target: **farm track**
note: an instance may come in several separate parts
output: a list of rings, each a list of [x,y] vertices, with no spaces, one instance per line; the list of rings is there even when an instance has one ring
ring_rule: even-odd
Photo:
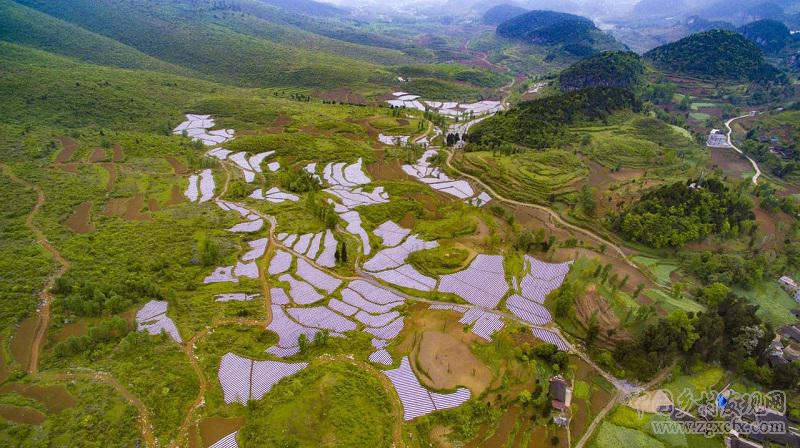
[[[627,400],[630,394],[626,394],[621,391],[619,391],[614,397],[595,417],[574,448],[583,448],[590,439],[595,430],[602,422],[606,416],[614,407],[622,402]],[[675,364],[674,362],[673,364],[666,368],[661,370],[651,381],[642,386],[641,390],[644,391],[650,390],[664,381],[672,370]]]
[[[757,186],[758,180],[762,173],[758,165],[754,160],[733,144],[732,139],[732,131],[731,124],[735,121],[741,119],[750,117],[752,115],[748,114],[741,116],[732,118],[726,121],[725,125],[728,129],[727,136],[727,142],[730,147],[748,160],[753,167],[755,171],[755,173],[752,179],[752,183]]]
[[[550,208],[542,205],[514,200],[501,195],[480,179],[464,172],[454,167],[451,163],[453,152],[449,150],[445,150],[448,155],[445,162],[448,167],[460,175],[470,179],[478,184],[500,201],[519,206],[532,208],[547,213],[550,217],[553,225],[562,227],[582,234],[591,238],[616,252],[620,259],[628,265],[641,273],[644,277],[649,279],[656,285],[664,289],[669,289],[668,286],[658,282],[649,271],[644,270],[639,266],[631,261],[625,253],[622,247],[615,243],[592,231],[568,222],[561,217],[557,212]]]
[[[80,380],[84,380],[101,382],[113,388],[116,392],[138,410],[142,436],[146,447],[157,447],[157,442],[153,430],[153,426],[149,412],[143,402],[112,376],[108,373],[95,371],[79,372],[43,373],[42,375],[48,378],[61,381]]]
[[[48,240],[43,232],[34,223],[35,216],[44,205],[46,200],[43,190],[38,186],[30,183],[16,176],[8,165],[2,164],[3,172],[14,182],[36,192],[37,198],[34,206],[26,217],[25,225],[34,235],[38,244],[46,250],[60,266],[60,267],[49,276],[40,293],[40,305],[37,315],[37,321],[27,366],[23,366],[29,374],[37,374],[38,368],[40,351],[47,333],[50,319],[50,308],[53,297],[50,290],[58,279],[69,269],[70,264]]]
[[[34,235],[38,243],[51,254],[60,267],[49,276],[40,294],[41,306],[38,312],[38,319],[30,354],[28,365],[24,366],[29,374],[59,380],[87,379],[102,382],[112,387],[124,398],[138,410],[140,417],[141,434],[146,446],[155,448],[156,442],[149,413],[143,402],[108,373],[98,372],[74,373],[76,372],[61,373],[39,372],[39,357],[49,325],[50,317],[50,307],[53,297],[50,291],[57,279],[63,275],[70,267],[70,263],[47,239],[45,235],[34,223],[34,217],[44,205],[46,200],[43,190],[38,186],[25,181],[15,175],[11,169],[6,164],[0,164],[5,175],[9,177],[12,181],[36,192],[37,198],[35,205],[26,217],[25,225]]]

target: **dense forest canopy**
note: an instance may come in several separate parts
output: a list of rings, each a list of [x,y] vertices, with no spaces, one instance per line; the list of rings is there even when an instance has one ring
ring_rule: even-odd
[[[748,231],[753,225],[752,201],[745,195],[730,189],[720,181],[712,178],[701,181],[678,182],[658,187],[645,193],[641,198],[618,216],[614,222],[614,227],[628,239],[656,248],[680,247],[688,242],[701,240],[710,234],[719,234],[723,236],[735,236]]]
[[[526,41],[531,43],[550,44],[586,42],[590,43],[594,41],[593,32],[599,32],[592,21],[586,18],[575,15],[550,11],[532,11],[514,17],[498,25],[497,34],[502,37]]]
[[[765,62],[763,54],[757,45],[738,33],[722,30],[712,30],[705,32],[693,34],[676,42],[661,46],[647,52],[644,56],[660,68],[682,74],[704,78],[737,81],[772,82],[786,82],[786,77],[779,70]]]
[[[520,104],[506,112],[501,113],[485,120],[473,128],[468,137],[472,143],[491,145],[506,142],[538,149],[556,146],[564,136],[566,126],[577,122],[603,119],[614,112],[627,109],[639,110],[640,104],[631,91],[613,87],[594,87],[577,91],[555,95]]]
[[[603,52],[579,61],[563,71],[559,76],[559,82],[562,91],[572,91],[590,87],[618,87],[635,90],[643,84],[644,80],[645,67],[638,55],[632,52]]]

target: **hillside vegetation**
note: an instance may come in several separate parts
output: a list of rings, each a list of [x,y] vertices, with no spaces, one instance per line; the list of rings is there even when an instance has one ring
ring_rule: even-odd
[[[723,183],[715,179],[707,179],[699,187],[695,182],[677,183],[662,186],[647,192],[635,203],[615,219],[614,227],[627,238],[655,248],[680,247],[690,241],[698,241],[713,233],[721,234],[727,237],[746,233],[753,225],[752,201],[744,195],[730,189]]]
[[[577,91],[555,95],[520,104],[506,112],[497,115],[485,120],[472,129],[468,137],[470,142],[487,145],[496,145],[505,142],[539,149],[555,146],[563,139],[567,125],[580,122],[602,119],[614,112],[627,109],[637,110],[640,105],[632,92],[623,89],[610,87],[594,87]]]
[[[591,20],[580,16],[564,13],[549,11],[532,11],[514,17],[498,25],[496,32],[498,36],[531,44],[544,45],[560,45],[565,51],[576,56],[587,56],[599,49],[606,49],[616,43],[613,38],[599,30]]]
[[[143,3],[130,0],[101,0],[97,1],[79,0],[54,1],[50,0],[21,0],[20,2],[47,14],[122,43],[155,58],[196,71],[210,79],[247,86],[297,86],[335,88],[346,86],[362,85],[370,81],[391,80],[390,76],[378,66],[368,62],[352,59],[330,52],[303,48],[304,39],[298,39],[291,45],[268,41],[259,30],[260,24],[251,19],[249,24],[240,17],[227,23],[223,16],[214,14],[214,7],[217,2],[180,0],[168,2],[164,0],[148,0]]]
[[[645,58],[649,59],[659,68],[682,74],[703,78],[736,81],[753,81],[762,82],[785,81],[785,76],[774,67],[765,62],[763,54],[758,46],[740,34],[734,32],[721,30],[712,30],[691,35],[676,42],[658,47],[645,53]]]
[[[141,52],[136,49],[104,36],[85,30],[80,27],[47,15],[9,0],[0,0],[0,40],[35,47],[49,52],[77,58],[86,62],[103,65],[186,74],[192,73],[191,71],[162,61]]]
[[[645,68],[639,56],[632,52],[604,52],[589,57],[578,62],[561,72],[559,79],[561,90],[567,92],[590,87],[617,87],[635,90],[643,84]]]
[[[739,28],[738,31],[757,45],[767,54],[778,54],[795,40],[786,25],[776,20],[765,19],[750,23]]]

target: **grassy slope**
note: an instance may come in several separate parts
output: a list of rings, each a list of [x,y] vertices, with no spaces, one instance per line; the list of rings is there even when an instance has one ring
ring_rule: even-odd
[[[147,54],[168,62],[190,68],[213,79],[249,86],[295,86],[329,88],[348,86],[362,86],[372,79],[381,79],[386,73],[375,65],[317,51],[311,51],[274,43],[257,37],[246,35],[208,21],[208,11],[197,7],[211,5],[167,2],[160,0],[143,2],[103,0],[99,1],[73,0],[57,2],[45,0],[25,0],[20,2],[46,13],[131,46]]]
[[[87,62],[103,65],[158,71],[169,73],[190,74],[191,71],[159,60],[111,39],[88,31],[9,0],[0,0],[0,40],[35,47],[49,52],[77,58]]]
[[[145,128],[151,130],[179,118],[177,112],[197,96],[223,90],[219,86],[206,82],[152,72],[133,71],[82,64],[73,60],[15,44],[0,43],[0,92],[6,100],[0,103],[0,114],[5,122],[20,125],[43,125],[65,127],[101,126],[118,129]]]
[[[247,15],[235,12],[214,13],[212,21],[217,24],[247,35],[258,37],[268,41],[293,47],[300,47],[305,49],[331,53],[354,59],[383,64],[401,64],[410,62],[414,59],[399,50],[384,48],[340,40],[303,29],[298,15],[297,21],[280,20],[284,12],[278,9],[265,6],[259,2],[247,1],[242,1],[245,5],[243,9]]]

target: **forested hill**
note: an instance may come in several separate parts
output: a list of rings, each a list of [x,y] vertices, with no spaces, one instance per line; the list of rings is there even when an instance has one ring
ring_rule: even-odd
[[[498,35],[505,38],[521,40],[533,43],[554,44],[562,43],[593,42],[593,31],[599,31],[591,20],[580,16],[552,11],[537,11],[528,12],[509,19],[498,25],[497,30]]]
[[[487,25],[496,26],[510,19],[520,15],[526,13],[528,10],[518,6],[507,4],[500,4],[491,8],[485,12],[482,18],[482,22]]]
[[[557,146],[564,138],[567,125],[584,121],[600,120],[617,111],[629,109],[638,110],[641,105],[634,94],[628,90],[614,87],[594,87],[567,93],[559,94],[519,104],[513,108],[485,120],[473,128],[468,137],[470,142],[489,146],[508,143],[539,149]]]
[[[741,27],[738,31],[757,45],[767,54],[777,54],[796,40],[792,35],[786,25],[776,20],[765,19],[750,23]]]
[[[559,79],[561,90],[567,92],[590,87],[618,87],[635,90],[644,82],[645,67],[640,57],[632,52],[602,52],[579,61],[561,72]]]
[[[645,58],[650,60],[659,68],[677,73],[709,79],[740,81],[754,81],[785,82],[785,77],[779,70],[765,62],[763,54],[757,45],[738,33],[724,30],[712,30],[694,34],[675,42],[658,47],[644,54]]]

